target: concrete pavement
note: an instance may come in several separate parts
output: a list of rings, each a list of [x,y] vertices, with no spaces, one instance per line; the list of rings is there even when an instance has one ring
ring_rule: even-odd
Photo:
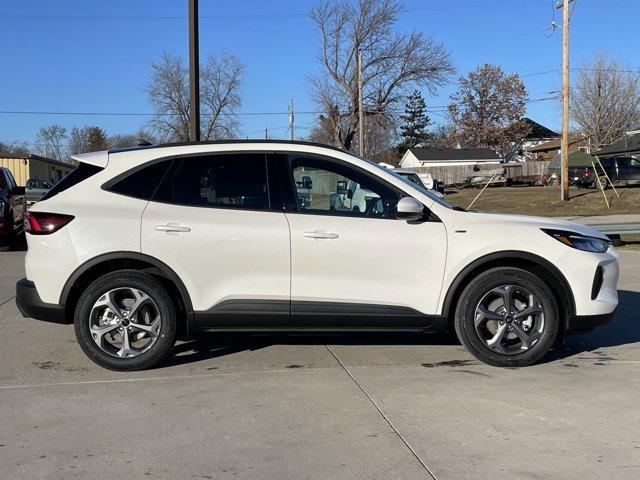
[[[11,300],[0,305],[0,456],[3,478],[38,479],[85,478],[167,478],[305,478],[570,479],[637,479],[640,475],[640,381],[637,374],[640,360],[640,252],[622,252],[621,257],[621,306],[614,322],[591,333],[569,338],[565,345],[559,345],[537,366],[518,369],[497,369],[479,363],[459,345],[442,336],[393,335],[263,336],[211,336],[201,341],[182,344],[164,367],[145,372],[127,373],[109,372],[87,361],[76,343],[72,326],[53,325],[22,318]],[[0,298],[10,299],[21,268],[21,253],[1,252],[0,257]]]

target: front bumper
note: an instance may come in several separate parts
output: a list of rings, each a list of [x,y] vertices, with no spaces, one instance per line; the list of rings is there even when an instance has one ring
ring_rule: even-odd
[[[25,278],[23,278],[16,283],[16,303],[18,308],[24,317],[29,317],[34,319],[56,323],[69,323],[66,319],[64,306],[55,304],[44,303],[41,299],[33,282]]]
[[[591,331],[595,328],[606,324],[612,321],[615,315],[617,308],[610,313],[595,315],[579,315],[569,316],[567,319],[567,333],[579,333]]]

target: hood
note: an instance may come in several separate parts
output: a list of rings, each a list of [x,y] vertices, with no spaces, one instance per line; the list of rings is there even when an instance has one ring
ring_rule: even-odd
[[[574,232],[586,236],[594,237],[609,240],[604,234],[595,228],[579,223],[547,217],[541,217],[522,215],[473,212],[465,212],[468,217],[468,221],[474,223],[493,223],[506,226],[518,226],[553,229]]]

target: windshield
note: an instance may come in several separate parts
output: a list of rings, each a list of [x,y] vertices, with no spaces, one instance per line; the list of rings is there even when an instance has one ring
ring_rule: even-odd
[[[420,178],[416,173],[410,172],[396,172],[398,175],[422,187],[426,187]]]
[[[426,195],[440,205],[446,208],[454,209],[453,205],[449,204],[449,203],[433,194],[430,190],[423,186],[417,184],[408,180],[400,175],[392,169],[386,168],[373,161],[350,152],[347,152],[351,155],[362,160],[375,167],[383,171],[390,173],[399,179],[406,184],[416,189],[422,193]]]

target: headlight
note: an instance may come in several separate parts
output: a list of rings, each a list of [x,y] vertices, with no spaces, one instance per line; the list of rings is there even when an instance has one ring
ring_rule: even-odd
[[[611,243],[610,241],[599,238],[582,235],[574,232],[566,231],[543,229],[544,232],[568,246],[579,250],[597,253],[603,253],[607,251]]]

